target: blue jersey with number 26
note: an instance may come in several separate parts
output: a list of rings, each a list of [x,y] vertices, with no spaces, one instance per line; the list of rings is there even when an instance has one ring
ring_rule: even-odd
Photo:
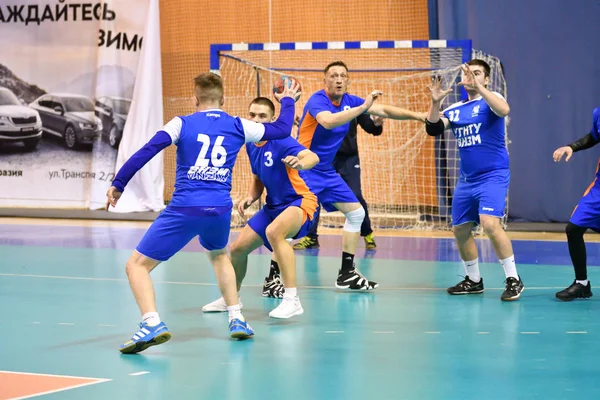
[[[264,125],[240,118],[231,116],[219,109],[214,109],[195,113],[187,116],[176,117],[169,122],[161,129],[169,134],[173,143],[177,145],[177,156],[175,189],[170,205],[182,207],[197,206],[232,206],[231,191],[231,175],[239,150],[248,142],[256,142],[262,139],[265,130]]]

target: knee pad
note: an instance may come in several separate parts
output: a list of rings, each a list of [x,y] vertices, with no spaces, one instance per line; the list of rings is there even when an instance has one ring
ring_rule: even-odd
[[[355,210],[345,213],[346,221],[344,227],[344,231],[355,233],[360,231],[362,223],[365,217],[365,211],[362,206]]]

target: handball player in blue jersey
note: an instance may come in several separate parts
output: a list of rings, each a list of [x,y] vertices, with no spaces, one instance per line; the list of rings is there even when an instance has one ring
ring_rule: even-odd
[[[517,300],[525,288],[517,272],[511,241],[501,225],[501,219],[504,215],[510,178],[509,159],[505,143],[505,117],[509,114],[510,108],[503,96],[487,89],[490,73],[490,67],[485,61],[474,59],[461,66],[462,72],[462,81],[458,84],[465,87],[469,99],[454,104],[443,111],[444,117],[440,118],[439,112],[441,102],[452,90],[442,88],[441,78],[434,77],[429,87],[432,102],[426,124],[426,131],[430,136],[442,135],[445,129],[451,128],[456,138],[460,156],[460,173],[452,201],[452,217],[453,231],[465,270],[465,278],[456,285],[447,289],[448,293],[454,295],[483,293],[484,288],[479,269],[477,247],[471,232],[476,224],[480,224],[492,243],[506,276],[505,289],[501,296],[501,300],[508,301]]]
[[[246,209],[260,198],[265,188],[267,192],[265,206],[250,219],[230,248],[232,264],[235,270],[239,291],[247,269],[248,255],[263,244],[274,253],[274,262],[278,263],[283,278],[284,290],[282,295],[283,301],[269,315],[273,318],[289,318],[303,313],[296,286],[295,253],[287,238],[303,237],[309,230],[317,212],[317,197],[310,189],[309,183],[301,178],[298,171],[310,169],[319,162],[318,156],[298,143],[295,139],[290,136],[284,139],[245,144],[249,158],[253,175],[247,197],[238,204],[238,211],[243,216]],[[251,102],[248,112],[248,119],[258,122],[268,122],[274,119],[275,107],[269,98],[259,97]],[[203,307],[203,312],[226,312],[225,301],[221,298]]]
[[[587,278],[587,258],[584,234],[588,228],[600,233],[600,188],[598,182],[600,175],[600,159],[596,171],[596,176],[573,211],[569,222],[566,227],[566,231],[570,256],[575,270],[575,280],[571,286],[555,294],[557,298],[564,301],[569,301],[579,298],[587,298],[592,297],[591,284]],[[558,148],[553,155],[554,162],[560,162],[563,156],[567,156],[564,161],[568,162],[574,152],[591,148],[600,142],[600,108],[594,108],[592,115],[592,127],[589,133],[580,139],[566,146]]]
[[[323,208],[329,212],[338,210],[346,216],[342,239],[342,262],[335,285],[337,289],[356,290],[369,290],[377,288],[378,284],[365,278],[354,266],[354,257],[365,212],[355,195],[343,179],[336,171],[332,164],[340,146],[349,129],[350,122],[358,116],[365,113],[391,119],[425,121],[426,113],[418,113],[392,106],[374,103],[382,93],[378,91],[374,91],[367,95],[366,100],[347,93],[349,78],[348,67],[341,61],[334,61],[324,68],[324,89],[313,94],[305,105],[300,122],[298,137],[298,142],[318,155],[320,162],[312,169],[300,172],[300,176],[311,182],[311,188],[317,196]]]
[[[196,236],[207,251],[209,259],[214,268],[220,290],[225,300],[229,314],[229,328],[231,337],[242,338],[253,336],[254,332],[241,313],[236,287],[235,274],[226,250],[230,229],[230,222],[233,205],[231,197],[231,175],[238,152],[245,143],[287,138],[294,122],[294,97],[298,92],[299,84],[285,85],[284,91],[279,95],[282,108],[279,118],[274,123],[262,124],[231,116],[221,110],[224,101],[222,80],[217,74],[205,73],[195,78],[195,94],[196,112],[186,116],[176,117],[159,130],[153,138],[129,159],[119,171],[107,193],[108,201],[107,206],[115,206],[130,179],[151,159],[162,150],[172,144],[177,145],[176,182],[172,200],[150,227],[126,264],[126,270],[130,285],[142,315],[141,327],[130,340],[120,346],[121,353],[137,353],[151,346],[163,343],[170,339],[171,334],[157,312],[153,285],[149,274],[160,263],[168,260]]]

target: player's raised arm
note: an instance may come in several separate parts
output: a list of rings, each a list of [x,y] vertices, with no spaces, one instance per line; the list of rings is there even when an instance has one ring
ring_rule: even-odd
[[[246,142],[256,142],[266,140],[273,140],[282,139],[290,136],[295,117],[295,97],[299,91],[300,85],[295,80],[291,86],[285,83],[283,93],[274,95],[281,104],[281,110],[278,119],[271,123],[259,123],[245,119],[240,118],[243,131],[246,137]]]
[[[506,117],[510,111],[510,107],[504,98],[486,88],[476,77],[475,74],[482,74],[483,72],[479,70],[472,71],[466,63],[461,66],[463,73],[462,81],[458,85],[464,86],[467,91],[475,91],[481,95],[481,96],[495,114],[500,117]]]
[[[321,111],[314,116],[318,123],[326,129],[332,129],[342,125],[344,125],[360,115],[370,110],[375,100],[382,95],[382,92],[375,90],[366,96],[366,100],[362,104],[340,112],[332,113],[329,111]]]
[[[427,87],[430,92],[431,98],[431,104],[427,115],[426,124],[426,131],[429,136],[438,136],[443,134],[444,130],[449,127],[449,123],[448,119],[440,117],[440,106],[443,99],[452,91],[451,87],[446,90],[442,89],[442,77],[432,77],[432,81],[430,86]]]
[[[384,118],[399,120],[414,120],[424,122],[426,118],[426,114],[412,111],[398,107],[393,106],[384,104],[373,104],[370,108],[367,113],[373,115]]]
[[[107,192],[107,201],[106,210],[111,205],[115,207],[119,199],[127,184],[140,169],[162,150],[177,141],[181,132],[182,122],[180,118],[176,117],[168,123],[160,130],[139,150],[128,159],[120,169]]]

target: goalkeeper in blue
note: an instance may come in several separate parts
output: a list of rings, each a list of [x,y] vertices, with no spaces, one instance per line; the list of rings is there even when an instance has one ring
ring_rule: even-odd
[[[275,122],[262,124],[229,115],[220,109],[224,103],[222,79],[217,75],[212,73],[204,73],[195,78],[195,94],[196,112],[186,116],[176,117],[160,129],[153,138],[129,159],[118,172],[107,193],[107,207],[116,205],[128,182],[143,166],[162,150],[172,144],[177,146],[176,182],[172,200],[152,224],[127,262],[126,271],[130,285],[142,316],[139,330],[118,349],[123,353],[137,353],[151,346],[164,343],[171,338],[171,334],[157,312],[154,289],[149,273],[162,262],[167,261],[196,236],[207,251],[229,314],[229,331],[231,337],[241,339],[252,337],[255,333],[242,314],[237,292],[235,272],[226,251],[230,230],[230,223],[233,203],[230,195],[232,172],[238,152],[246,143],[282,139],[289,136],[294,120],[294,97],[298,92],[299,84],[285,85],[284,92],[278,95],[282,106],[280,116]]]
[[[490,73],[490,66],[483,60],[474,59],[461,66],[463,79],[459,84],[465,87],[468,96],[467,100],[453,104],[443,111],[444,117],[440,117],[439,112],[442,101],[453,89],[442,89],[441,78],[434,77],[429,88],[432,102],[426,124],[426,132],[432,136],[440,136],[448,127],[453,131],[457,141],[460,157],[460,173],[452,201],[452,219],[453,231],[461,258],[465,269],[465,278],[460,282],[446,290],[452,295],[478,294],[484,291],[483,279],[480,274],[478,252],[472,233],[475,224],[480,224],[493,245],[496,254],[505,272],[505,289],[501,296],[502,301],[513,301],[518,299],[524,290],[524,286],[517,272],[512,244],[500,222],[504,215],[510,176],[508,153],[505,144],[505,117],[510,113],[510,107],[501,94],[487,90]]]

